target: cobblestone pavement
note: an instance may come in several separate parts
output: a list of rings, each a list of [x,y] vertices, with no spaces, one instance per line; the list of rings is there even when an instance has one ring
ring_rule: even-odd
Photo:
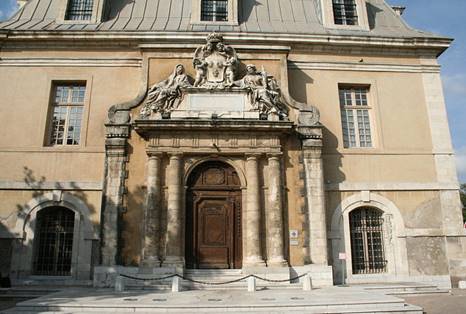
[[[439,313],[446,314],[466,314],[466,290],[453,289],[451,294],[439,295],[410,296],[401,296],[407,303],[419,306],[423,308],[425,313],[430,314],[435,314]]]

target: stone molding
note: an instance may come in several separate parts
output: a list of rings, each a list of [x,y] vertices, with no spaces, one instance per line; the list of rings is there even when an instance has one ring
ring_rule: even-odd
[[[289,69],[312,70],[323,70],[346,71],[369,72],[388,72],[411,73],[440,73],[440,65],[419,65],[411,64],[407,65],[393,64],[384,64],[360,62],[317,62],[295,61],[290,61],[288,67]]]
[[[349,182],[345,182],[341,183],[328,183],[324,186],[326,191],[362,191],[366,190],[371,191],[457,191],[459,187],[458,183],[451,183],[429,182],[425,183],[411,182],[383,182],[379,183],[371,182],[357,182],[353,183]]]
[[[0,66],[17,67],[78,67],[135,67],[139,68],[142,67],[142,58],[43,58],[29,57],[25,58],[15,57],[2,57],[0,60]]]
[[[0,183],[0,190],[82,190],[97,191],[101,191],[103,187],[103,182],[94,182],[72,181],[49,181],[37,183],[29,184],[23,181],[6,180],[2,180]]]
[[[450,46],[452,40],[445,38],[405,38],[383,37],[372,37],[352,35],[320,35],[282,34],[266,34],[242,33],[238,35],[231,33],[223,37],[231,43],[248,43],[256,41],[264,42],[263,50],[268,50],[267,45],[270,41],[273,45],[290,43],[315,46],[311,49],[322,49],[319,44],[333,52],[337,44],[341,49],[349,47],[363,51],[372,49],[380,51],[387,50],[396,49],[398,55],[405,53],[417,55],[422,51],[433,53],[435,55],[439,55]],[[131,41],[137,45],[143,41],[180,41],[184,42],[202,40],[206,33],[192,32],[153,32],[149,31],[139,32],[127,32],[123,31],[99,32],[91,33],[83,31],[13,31],[8,31],[8,39],[13,40],[29,40],[34,41],[55,40],[61,44],[65,41],[73,41],[73,44],[77,44],[81,41],[84,43],[93,40],[101,40],[103,45],[107,47],[112,44],[120,46],[122,41]],[[400,47],[406,49],[406,52],[399,51]],[[421,50],[415,51],[416,47]],[[360,46],[365,48],[361,50]]]

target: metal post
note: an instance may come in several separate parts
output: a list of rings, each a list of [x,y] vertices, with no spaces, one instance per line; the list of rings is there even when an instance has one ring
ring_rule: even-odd
[[[248,292],[255,292],[256,290],[256,278],[251,276],[251,277],[248,278]]]
[[[345,283],[345,267],[346,269],[345,260],[343,259],[341,259],[342,265],[342,284],[344,287]]]

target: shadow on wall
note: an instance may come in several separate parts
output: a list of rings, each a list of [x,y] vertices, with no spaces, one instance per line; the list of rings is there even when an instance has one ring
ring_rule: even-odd
[[[366,2],[367,11],[368,21],[369,27],[371,30],[375,28],[377,19],[376,16],[379,12],[383,12],[383,10],[370,3]]]
[[[256,1],[238,1],[238,7],[239,5],[238,12],[238,17],[240,25],[243,21],[251,20],[251,16],[252,12],[253,11],[255,6],[261,5],[261,3]]]
[[[12,251],[12,243],[15,237],[4,224],[0,220],[0,257],[1,255],[0,262],[0,288],[7,288],[11,287],[11,282],[9,277],[11,261]]]
[[[117,18],[120,12],[128,5],[134,5],[135,1],[136,0],[115,0],[111,1],[106,1],[105,4],[104,10],[102,16],[102,20],[103,22],[111,20]]]
[[[1,272],[7,271],[10,275],[12,279],[20,279],[31,275],[32,266],[34,259],[34,243],[32,235],[27,235],[27,232],[31,232],[28,226],[35,226],[35,220],[36,215],[31,215],[36,208],[39,212],[44,209],[54,207],[67,207],[65,203],[59,200],[50,200],[46,196],[55,191],[68,194],[79,200],[87,207],[89,216],[93,216],[97,211],[94,205],[90,202],[88,194],[77,185],[73,183],[66,186],[56,183],[54,187],[46,186],[46,177],[42,176],[36,176],[33,170],[27,167],[23,167],[23,180],[31,190],[31,199],[37,201],[24,204],[16,204],[16,220],[20,219],[24,220],[24,224],[20,226],[22,230],[14,230],[19,234],[12,234],[7,249],[3,247],[3,236],[4,232],[10,232],[8,228],[2,225],[2,229],[0,233],[0,244],[2,244],[2,249],[9,253],[10,261],[4,263],[8,263],[8,269],[4,265]],[[100,254],[99,245],[99,241],[95,239],[82,239],[85,240],[92,240],[91,248],[91,277],[93,266],[99,263]],[[80,217],[80,224],[82,225],[84,219],[90,222],[92,230],[95,234],[99,234],[100,227],[98,222],[92,222],[91,217]],[[0,254],[3,260],[3,254]],[[25,267],[24,265],[30,265]]]

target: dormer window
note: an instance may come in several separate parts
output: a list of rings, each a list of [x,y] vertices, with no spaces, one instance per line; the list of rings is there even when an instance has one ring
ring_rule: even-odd
[[[333,5],[334,23],[337,25],[358,25],[358,20],[357,9],[356,5],[355,0],[333,0]]]
[[[228,21],[228,0],[202,0],[201,15],[201,21]]]
[[[94,4],[94,0],[69,0],[68,2],[68,6],[66,11],[65,20],[79,20],[84,21],[91,20],[93,13]]]
[[[191,24],[210,25],[238,25],[238,0],[191,0],[192,2]]]
[[[336,29],[359,30],[370,31],[370,30],[367,12],[366,0],[320,0],[322,11],[322,22],[324,26],[329,29]]]

